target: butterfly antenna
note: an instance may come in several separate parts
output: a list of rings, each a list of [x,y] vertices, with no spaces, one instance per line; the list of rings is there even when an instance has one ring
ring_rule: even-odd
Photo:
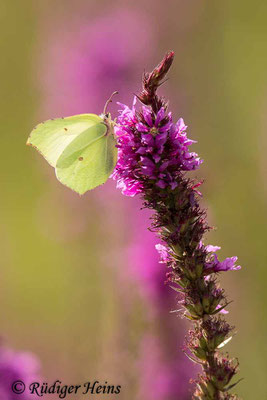
[[[113,102],[112,101],[113,96],[119,93],[118,91],[114,91],[106,102],[105,105],[104,109],[103,114],[106,114],[107,106],[108,108],[109,103]]]

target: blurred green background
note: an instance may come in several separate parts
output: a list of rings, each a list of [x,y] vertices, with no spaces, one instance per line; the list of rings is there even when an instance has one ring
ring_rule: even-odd
[[[116,1],[57,0],[12,2],[7,0],[0,3],[1,79],[1,219],[0,227],[1,239],[0,322],[2,339],[10,346],[35,352],[42,362],[42,374],[50,381],[58,377],[72,382],[81,381],[90,375],[126,385],[125,393],[135,393],[136,378],[132,366],[138,340],[147,328],[145,306],[135,286],[128,283],[122,292],[118,288],[118,270],[107,264],[119,263],[118,252],[123,243],[127,225],[126,219],[129,199],[115,193],[115,183],[110,183],[109,191],[102,195],[101,188],[80,198],[57,183],[51,170],[33,150],[25,146],[26,139],[33,126],[41,119],[49,117],[43,107],[42,87],[46,84],[40,72],[40,60],[46,60],[43,69],[51,62],[46,58],[50,26],[58,23],[61,29],[71,32],[73,19],[81,18],[90,25],[97,18],[123,6],[124,2]],[[182,116],[189,127],[189,137],[198,140],[195,149],[205,161],[198,175],[206,179],[203,186],[204,206],[208,208],[209,223],[219,228],[209,234],[208,242],[222,247],[221,256],[238,255],[242,270],[222,276],[222,284],[233,301],[228,320],[235,325],[238,333],[228,347],[229,353],[239,358],[243,380],[235,391],[245,399],[267,399],[266,295],[266,199],[267,193],[266,174],[267,38],[267,3],[263,1],[167,1],[137,1],[129,6],[149,20],[158,35],[151,52],[150,64],[140,64],[135,71],[137,83],[144,69],[150,70],[162,57],[165,51],[171,49],[175,51],[176,57],[169,80],[161,92],[169,95],[175,119]],[[131,314],[126,303],[129,295]],[[104,102],[108,96],[100,94]],[[119,201],[119,208],[111,203]],[[101,112],[90,108],[89,112]],[[60,108],[53,111],[55,116]]]

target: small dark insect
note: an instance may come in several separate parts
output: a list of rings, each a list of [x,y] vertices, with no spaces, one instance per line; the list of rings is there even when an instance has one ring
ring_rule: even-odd
[[[66,132],[68,130],[65,126],[64,129]]]
[[[78,159],[79,161],[83,161],[83,157],[79,157]]]

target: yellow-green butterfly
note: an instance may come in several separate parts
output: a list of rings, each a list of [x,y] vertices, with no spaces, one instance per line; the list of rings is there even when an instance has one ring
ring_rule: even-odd
[[[117,160],[117,155],[116,140],[114,136],[114,128],[115,122],[112,121],[110,114],[106,112],[107,105],[111,101],[112,95],[105,105],[103,114],[99,116],[95,114],[84,114],[51,120],[46,121],[36,126],[31,133],[27,141],[27,145],[30,145],[37,149],[55,170],[57,178],[60,182],[81,195],[87,191],[96,187],[106,182],[115,167]]]

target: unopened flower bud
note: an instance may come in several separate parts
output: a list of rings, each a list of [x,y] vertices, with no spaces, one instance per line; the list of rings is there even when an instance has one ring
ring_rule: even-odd
[[[196,347],[193,351],[194,354],[200,359],[206,361],[207,359],[207,355],[205,350],[204,350],[200,347]]]
[[[206,314],[209,314],[210,312],[210,295],[208,294],[204,294],[202,298],[202,302],[203,308]]]

